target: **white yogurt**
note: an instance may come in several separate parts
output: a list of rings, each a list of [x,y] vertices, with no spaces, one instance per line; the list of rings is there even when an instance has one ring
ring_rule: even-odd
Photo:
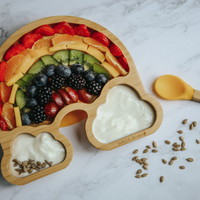
[[[106,103],[99,106],[97,112],[97,116],[94,121],[92,127],[93,133],[96,139],[102,143],[109,143],[115,141],[124,137],[145,129],[149,127],[153,124],[155,119],[155,115],[154,111],[150,105],[144,101],[140,100],[138,94],[131,88],[127,86],[123,85],[118,85],[111,89],[108,94]]]
[[[62,144],[54,139],[51,134],[47,133],[42,133],[35,137],[29,134],[24,133],[26,134],[22,134],[17,137],[16,138],[13,143],[12,150],[13,156],[9,163],[9,169],[12,174],[17,177],[24,177],[30,175],[28,172],[19,174],[18,176],[18,172],[15,171],[15,169],[20,167],[15,167],[13,166],[14,162],[11,160],[16,159],[22,162],[27,160],[30,159],[37,161],[44,162],[44,160],[51,161],[53,162],[53,165],[60,163],[65,159],[66,154],[65,149]],[[38,172],[35,170],[33,170],[33,173]]]

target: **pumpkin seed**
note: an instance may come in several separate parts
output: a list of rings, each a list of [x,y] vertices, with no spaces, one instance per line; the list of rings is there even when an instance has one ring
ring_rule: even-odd
[[[155,141],[152,142],[154,143],[152,143],[154,148],[157,148],[157,145]]]
[[[182,124],[186,124],[188,120],[189,119],[184,119],[182,122]]]
[[[133,154],[136,154],[140,151],[137,149],[133,151]],[[47,164],[48,164],[48,163],[47,162]]]
[[[161,184],[164,180],[164,176],[161,176],[160,179]]]

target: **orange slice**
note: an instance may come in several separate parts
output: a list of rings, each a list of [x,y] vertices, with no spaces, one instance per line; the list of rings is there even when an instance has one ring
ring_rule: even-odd
[[[122,67],[118,61],[110,52],[106,52],[106,56],[105,54],[106,58],[106,60],[118,70],[121,75],[126,75],[127,73],[123,67]]]
[[[4,104],[2,108],[2,116],[5,120],[7,122],[8,128],[9,129],[11,130],[16,127],[16,121],[15,123],[14,113],[13,104],[11,104],[7,102],[7,103]]]
[[[68,34],[62,34],[55,36],[52,40],[52,42],[54,46],[63,44],[67,45],[75,43],[83,43],[83,42],[82,38],[76,35],[73,36]]]
[[[83,39],[84,43],[85,43],[94,47],[98,49],[103,52],[105,52],[109,51],[109,48],[104,45],[98,41],[93,38],[87,37],[86,37]]]
[[[0,83],[0,87],[1,95],[0,93],[3,104],[4,103],[5,103],[9,101],[10,96],[11,92],[11,88],[7,86],[4,82],[2,82]]]
[[[27,56],[28,54],[33,58],[35,59],[39,57],[38,53],[34,50],[32,49],[26,49],[19,54],[24,54],[22,55]]]

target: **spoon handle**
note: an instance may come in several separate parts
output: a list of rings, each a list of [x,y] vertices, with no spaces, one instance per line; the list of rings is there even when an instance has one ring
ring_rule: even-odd
[[[194,94],[193,95],[192,100],[200,102],[200,91],[196,90],[194,90]]]

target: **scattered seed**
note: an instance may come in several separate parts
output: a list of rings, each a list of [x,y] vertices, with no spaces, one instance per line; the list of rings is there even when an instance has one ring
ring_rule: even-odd
[[[176,151],[180,151],[180,149],[176,147],[175,147],[171,150]]]
[[[157,145],[155,141],[152,142],[154,143],[152,143],[154,148],[157,148]]]
[[[18,164],[16,161],[13,166],[15,167],[19,165]]]
[[[196,140],[196,143],[199,144],[200,144],[200,142],[197,138]]]
[[[149,145],[147,145],[146,148],[151,149],[151,146]]]
[[[182,169],[185,169],[185,166],[181,166],[178,168]]]
[[[147,173],[145,173],[141,175],[141,177],[145,177],[149,174]]]
[[[27,168],[30,168],[31,166],[31,164],[29,164],[28,163]]]
[[[16,162],[17,162],[17,159],[14,159],[11,161]]]
[[[150,150],[147,149],[146,148],[143,152],[144,153],[146,153]]]
[[[35,163],[39,166],[41,166],[43,164],[39,161],[38,161]]]
[[[190,125],[189,129],[192,130],[193,130],[193,124],[190,124]]]
[[[186,160],[189,162],[193,162],[193,158],[187,158]]]
[[[148,166],[147,165],[143,165],[143,168],[146,170],[148,170]]]
[[[169,165],[171,165],[175,162],[172,160],[170,162],[169,160]]]
[[[40,171],[40,169],[38,167],[34,168],[38,171]]]
[[[183,134],[183,132],[184,131],[181,130],[177,131],[179,134]]]
[[[153,153],[157,153],[159,151],[157,149],[153,149],[152,151]]]
[[[27,166],[28,165],[28,161],[23,161],[22,164],[22,166]]]
[[[195,128],[197,126],[197,122],[195,121],[192,122],[192,123]]]
[[[160,179],[161,184],[164,180],[164,176],[161,176]]]
[[[142,170],[140,169],[135,173],[137,174],[141,174],[142,172]]]
[[[15,169],[15,171],[20,172],[22,170],[20,169]]]
[[[44,163],[46,162],[42,163],[42,168],[45,168],[46,167],[46,163]]]
[[[24,173],[28,171],[27,170],[26,166],[23,166],[23,171]]]
[[[22,162],[17,160],[16,161],[20,166],[22,163]]]
[[[184,148],[185,148],[185,142],[182,142],[181,147]]]
[[[145,165],[150,165],[145,161],[142,163]]]
[[[172,146],[174,146],[174,147],[178,145],[176,141]]]
[[[136,156],[131,159],[134,161],[139,157],[137,156]]]
[[[169,140],[165,140],[165,143],[169,145],[171,142]]]
[[[180,136],[179,139],[183,142],[184,141],[184,137],[182,136]]]
[[[138,178],[141,178],[141,175],[137,175],[134,177]]]
[[[48,164],[49,166],[49,162],[47,160],[43,160]]]
[[[28,172],[30,175],[33,171],[33,168],[32,168],[28,170]]]
[[[143,158],[140,160],[144,161],[148,160],[148,158]]]
[[[172,157],[171,160],[177,160],[177,157]]]
[[[162,159],[162,162],[165,164],[168,162],[164,159]]]
[[[136,154],[140,151],[137,149],[133,151],[133,154]],[[46,161],[45,160],[45,162],[46,162]],[[47,164],[48,164],[48,163],[47,162]]]
[[[50,168],[53,164],[53,162],[51,160],[49,163]]]
[[[183,151],[187,150],[187,148],[182,148],[179,150]]]
[[[182,122],[182,124],[186,124],[188,120],[189,119],[184,119]]]

